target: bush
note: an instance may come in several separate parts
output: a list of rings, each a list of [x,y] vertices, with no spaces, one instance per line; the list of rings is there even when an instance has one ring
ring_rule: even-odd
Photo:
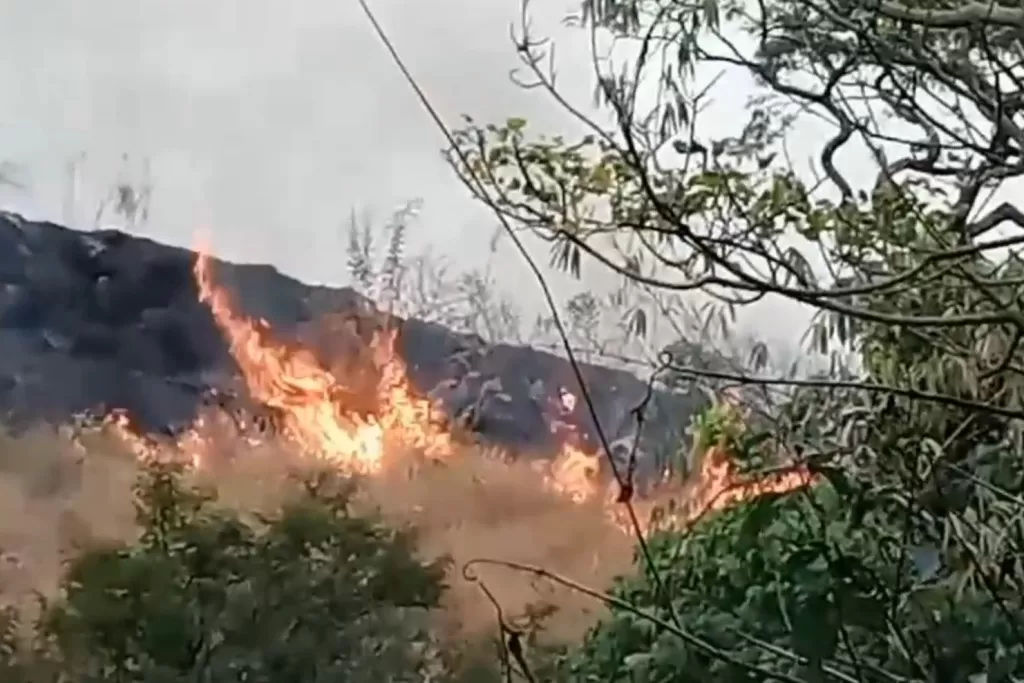
[[[422,564],[413,554],[415,537],[409,530],[392,530],[375,517],[352,512],[352,483],[324,474],[304,482],[302,493],[271,517],[248,523],[237,514],[217,508],[212,494],[187,485],[176,467],[164,465],[149,468],[137,488],[137,518],[142,531],[136,543],[123,547],[92,548],[70,565],[58,600],[44,607],[32,653],[10,652],[8,671],[37,680],[162,682],[191,681],[307,682],[322,681],[415,681],[424,679],[435,656],[425,620],[441,598],[444,569],[441,563]]]
[[[662,531],[651,539],[651,550],[680,627],[667,629],[673,619],[654,583],[642,572],[617,582],[611,594],[631,606],[617,609],[589,633],[583,645],[563,662],[563,674],[570,680],[610,680],[722,682],[772,680],[895,680],[939,676],[937,680],[964,681],[985,673],[989,682],[1024,673],[1024,646],[1014,633],[1024,614],[1018,598],[966,591],[926,548],[908,548],[901,528],[884,521],[891,518],[881,505],[858,504],[826,482],[809,490],[762,498],[704,519],[688,532]]]

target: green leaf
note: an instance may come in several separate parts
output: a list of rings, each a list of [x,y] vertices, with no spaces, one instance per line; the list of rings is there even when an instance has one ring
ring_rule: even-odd
[[[819,668],[822,662],[833,657],[839,641],[839,630],[840,624],[833,606],[826,599],[815,596],[800,601],[791,612],[793,650],[797,654],[808,659],[812,666]]]
[[[768,493],[757,498],[748,508],[739,532],[739,540],[744,547],[755,542],[760,532],[774,521],[778,516],[777,500],[789,494]]]
[[[527,119],[520,117],[510,117],[506,123],[506,127],[513,132],[520,132],[527,126]]]

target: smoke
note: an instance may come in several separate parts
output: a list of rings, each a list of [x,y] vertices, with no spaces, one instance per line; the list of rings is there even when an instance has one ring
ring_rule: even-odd
[[[629,536],[609,520],[603,503],[577,504],[545,488],[541,476],[527,464],[505,463],[468,448],[443,464],[420,463],[394,469],[364,482],[361,504],[378,511],[395,524],[413,524],[420,534],[420,548],[425,560],[445,555],[453,559],[443,611],[438,614],[438,627],[450,635],[467,638],[494,633],[496,612],[477,584],[463,578],[463,564],[475,558],[490,558],[539,566],[600,588],[630,567],[632,546]],[[140,470],[136,458],[112,435],[86,434],[75,445],[68,435],[46,428],[24,435],[0,437],[0,600],[31,610],[36,592],[52,597],[56,592],[64,563],[86,544],[104,541],[130,541],[136,534],[131,488]],[[292,490],[297,461],[282,443],[249,444],[240,439],[220,436],[210,449],[219,455],[196,478],[215,487],[222,505],[244,512],[272,512]],[[529,610],[552,613],[545,625],[551,637],[561,640],[577,637],[601,615],[601,605],[569,590],[539,583],[532,576],[491,567],[477,573],[508,617]]]

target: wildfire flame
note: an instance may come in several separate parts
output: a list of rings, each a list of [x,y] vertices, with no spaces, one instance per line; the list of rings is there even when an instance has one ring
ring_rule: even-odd
[[[342,379],[328,371],[311,350],[275,339],[269,323],[239,315],[228,292],[214,283],[211,259],[206,251],[199,251],[193,272],[201,301],[207,305],[226,340],[252,398],[279,416],[280,431],[297,446],[299,452],[322,459],[347,472],[372,475],[381,472],[399,452],[419,452],[434,460],[448,459],[456,451],[453,433],[434,419],[438,409],[413,389],[407,375],[407,368],[396,349],[397,331],[388,328],[374,333],[371,358],[377,372],[375,409],[368,413],[346,404],[345,397],[353,395]],[[785,492],[810,484],[813,476],[801,468],[753,481],[741,481],[726,450],[718,445],[705,452],[697,478],[689,488],[686,505],[673,521],[688,525],[702,515],[769,492]],[[553,415],[552,432],[562,431],[562,447],[556,457],[539,466],[550,489],[576,503],[597,503],[612,521],[622,527],[621,506],[616,507],[617,487],[600,481],[597,455],[581,445],[576,429]],[[126,413],[114,411],[106,418],[105,425],[116,432],[138,457],[148,459],[161,457],[161,446],[139,433]],[[195,467],[203,467],[209,455],[207,441],[201,436],[202,418],[173,445]],[[578,397],[561,387],[554,411],[565,417],[576,409]]]
[[[725,448],[715,444],[704,453],[699,472],[679,522],[689,525],[709,512],[725,509],[739,503],[771,493],[785,493],[810,485],[815,478],[806,468],[801,466],[774,473],[752,481],[743,481],[738,475],[734,462]]]
[[[253,399],[273,410],[283,419],[282,431],[297,444],[301,451],[319,456],[348,471],[367,474],[379,471],[384,465],[387,445],[396,441],[436,458],[451,452],[451,435],[431,426],[432,407],[426,399],[415,396],[406,378],[406,367],[395,350],[395,332],[390,330],[374,335],[375,364],[381,371],[377,391],[378,413],[362,416],[338,401],[343,388],[308,349],[274,342],[267,321],[249,319],[236,313],[228,293],[213,283],[209,255],[200,251],[194,271],[201,301],[207,304],[226,339]]]
[[[204,416],[199,416],[188,429],[177,440],[169,450],[166,445],[147,437],[142,430],[135,425],[129,415],[124,410],[112,410],[101,421],[101,428],[111,432],[119,438],[138,459],[145,461],[155,461],[165,459],[171,456],[183,460],[194,468],[202,468],[206,461],[211,444],[204,434],[207,425]]]
[[[564,443],[557,457],[551,462],[549,483],[553,490],[566,496],[574,502],[583,503],[592,500],[603,491],[598,479],[599,462],[595,455],[572,443]],[[606,492],[611,496],[611,489]]]

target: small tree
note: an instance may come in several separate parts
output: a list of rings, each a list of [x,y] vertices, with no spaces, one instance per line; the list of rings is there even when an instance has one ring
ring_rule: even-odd
[[[811,317],[808,352],[828,356],[828,371],[815,378],[729,367],[700,367],[696,354],[672,348],[665,365],[675,378],[723,381],[762,388],[793,387],[765,418],[781,455],[794,456],[827,481],[840,502],[807,504],[808,522],[789,539],[830,560],[814,560],[838,587],[848,580],[841,537],[863,539],[863,558],[876,558],[888,623],[862,641],[843,642],[857,615],[837,630],[819,624],[815,631],[839,635],[840,643],[821,652],[861,658],[827,677],[851,679],[990,680],[1021,676],[1024,523],[1021,514],[1024,485],[1024,319],[1020,312],[1024,288],[1024,215],[1008,190],[1024,176],[1024,79],[1020,64],[1024,10],[1016,3],[848,2],[844,0],[795,0],[680,2],[673,0],[583,0],[576,23],[590,32],[598,104],[611,119],[588,118],[556,88],[549,43],[532,34],[527,9],[515,46],[534,89],[549,91],[587,130],[577,140],[537,133],[521,117],[482,126],[470,120],[454,134],[451,161],[470,189],[514,228],[525,228],[550,242],[565,269],[577,275],[583,262],[673,299],[700,292],[714,301],[715,318],[730,322],[734,311],[766,299],[794,304],[779,313],[779,328],[798,310]],[[668,574],[658,610],[714,614],[721,604],[712,587],[727,579],[695,564],[686,567],[699,583],[677,573],[678,562],[654,559],[645,571]],[[703,626],[723,641],[708,677],[729,681],[736,656],[750,664],[755,641]],[[738,595],[775,594],[782,590],[774,573],[752,574],[763,562],[749,553],[733,567],[744,577]],[[710,96],[741,84],[751,94],[730,131],[728,117],[706,117]],[[786,627],[786,653],[801,652],[791,611],[780,608],[757,617]],[[861,536],[842,515],[868,509],[878,517],[869,537]],[[694,646],[675,629],[658,633],[683,652]],[[634,635],[624,630],[607,662],[618,662]],[[716,562],[737,560],[724,546],[705,557]],[[928,578],[905,575],[923,557]],[[777,560],[778,548],[757,546],[759,552]],[[739,597],[729,596],[731,609],[749,608]],[[666,652],[651,636],[648,655]],[[755,629],[761,642],[782,643]],[[824,581],[807,576],[808,590]]]
[[[39,643],[33,670],[78,683],[117,681],[296,681],[416,681],[425,679],[434,653],[425,620],[440,598],[444,568],[441,563],[422,564],[413,555],[415,537],[408,531],[390,529],[373,516],[359,515],[352,511],[353,484],[328,473],[304,481],[300,492],[275,515],[247,523],[239,515],[216,508],[212,494],[187,485],[177,467],[157,464],[147,471],[137,488],[140,535],[134,545],[89,549],[70,565],[59,599],[46,607],[38,629]]]

